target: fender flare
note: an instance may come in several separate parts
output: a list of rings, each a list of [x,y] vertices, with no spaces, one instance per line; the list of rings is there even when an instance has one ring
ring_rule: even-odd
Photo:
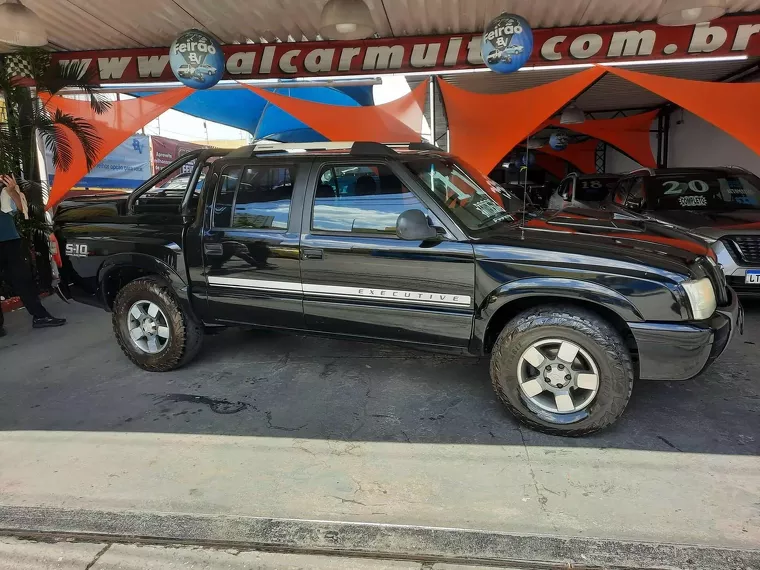
[[[621,293],[601,285],[569,278],[541,277],[534,277],[509,281],[486,295],[478,310],[475,321],[474,340],[484,346],[485,336],[492,319],[501,308],[515,301],[528,298],[549,296],[562,299],[582,301],[613,312],[626,322],[641,322],[646,320],[635,305]]]
[[[185,311],[198,320],[189,298],[187,282],[176,270],[163,261],[151,255],[131,252],[111,255],[102,263],[97,273],[98,295],[103,305],[109,312],[111,308],[105,297],[104,282],[112,272],[127,267],[137,268],[159,276],[167,281]]]

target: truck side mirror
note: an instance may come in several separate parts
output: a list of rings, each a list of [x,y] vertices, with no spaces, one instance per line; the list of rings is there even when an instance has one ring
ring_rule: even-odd
[[[427,217],[422,211],[415,209],[410,209],[400,214],[397,220],[396,234],[401,239],[411,241],[426,241],[440,239],[437,230],[428,223]]]

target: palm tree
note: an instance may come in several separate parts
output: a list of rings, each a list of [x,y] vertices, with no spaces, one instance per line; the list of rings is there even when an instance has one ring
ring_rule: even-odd
[[[49,51],[33,48],[25,48],[0,62],[0,94],[4,97],[7,110],[7,122],[0,124],[0,170],[13,173],[28,181],[37,181],[35,133],[40,133],[45,146],[52,154],[54,167],[67,171],[73,159],[71,144],[65,133],[67,128],[74,135],[83,148],[87,161],[88,168],[92,168],[101,144],[101,140],[94,127],[85,120],[59,111],[52,111],[38,98],[38,93],[45,92],[54,95],[67,88],[75,88],[87,95],[93,110],[100,115],[107,111],[111,103],[98,93],[92,84],[94,71],[83,73],[79,64],[73,61],[63,65],[53,65]],[[9,57],[19,58],[29,76],[22,78],[13,77],[8,61]]]
[[[51,229],[44,211],[44,197],[48,187],[47,180],[40,179],[37,161],[37,134],[52,155],[53,165],[62,170],[68,170],[73,160],[73,150],[67,133],[71,133],[83,149],[89,170],[93,167],[102,142],[94,127],[85,120],[47,107],[37,94],[44,92],[55,95],[67,88],[75,88],[88,97],[92,109],[99,115],[107,111],[111,103],[92,87],[93,73],[83,73],[78,63],[74,62],[64,65],[52,64],[50,52],[35,48],[24,48],[11,55],[0,57],[0,99],[4,100],[6,116],[0,116],[0,173],[15,175],[28,199],[30,218],[16,217],[19,231],[39,257],[48,258],[48,239]],[[10,58],[16,58],[16,68],[21,67],[28,72],[23,78],[16,77],[9,65]],[[38,265],[42,273],[49,273],[46,262]],[[48,282],[47,275],[41,275],[41,281]]]

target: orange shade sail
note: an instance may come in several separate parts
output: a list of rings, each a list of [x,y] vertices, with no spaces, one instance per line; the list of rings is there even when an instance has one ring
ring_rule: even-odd
[[[656,119],[659,111],[655,110],[650,112],[620,118],[596,120],[588,120],[580,124],[562,125],[558,119],[551,120],[551,124],[591,136],[608,143],[614,146],[645,167],[656,168],[656,161],[652,151],[650,140],[650,130],[652,122]]]
[[[548,155],[562,159],[574,165],[582,172],[586,174],[592,174],[596,172],[596,165],[595,154],[599,141],[595,139],[590,139],[580,143],[570,144],[564,149],[560,151],[555,150],[547,145],[539,150]]]
[[[484,173],[490,172],[499,162],[505,154],[541,126],[545,121],[597,80],[606,72],[603,67],[593,67],[563,79],[537,87],[507,94],[478,94],[463,90],[444,81],[439,81],[449,123],[451,151],[465,160]]]
[[[608,71],[648,90],[695,114],[733,136],[756,153],[760,155],[760,104],[760,83],[716,83],[664,77],[609,67]]]
[[[550,173],[559,179],[563,179],[567,172],[566,162],[555,156],[544,153],[540,151],[535,151],[535,164],[539,167]]]
[[[423,112],[429,81],[425,80],[408,94],[396,100],[381,105],[352,107],[317,103],[275,93],[248,85],[243,85],[253,92],[310,127],[331,141],[369,141],[387,143],[400,142],[419,142],[421,138]]]
[[[186,87],[182,87],[147,97],[113,102],[109,110],[99,116],[91,107],[89,101],[74,100],[47,94],[40,94],[41,99],[48,109],[53,110],[59,109],[63,112],[84,119],[95,128],[102,140],[95,163],[99,162],[142,127],[190,95],[194,91]],[[84,151],[73,133],[67,131],[66,136],[70,143],[73,153],[73,159],[69,169],[65,171],[57,169],[46,208],[50,209],[80,180],[88,173]],[[69,130],[62,126],[64,132]]]

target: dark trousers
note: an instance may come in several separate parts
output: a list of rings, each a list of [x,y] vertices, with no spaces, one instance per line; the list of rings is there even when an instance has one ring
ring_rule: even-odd
[[[27,311],[35,318],[47,317],[49,314],[41,303],[37,293],[31,272],[24,258],[22,250],[22,243],[20,239],[6,241],[0,241],[0,278],[11,284],[14,291],[21,299]],[[4,325],[2,311],[0,311],[0,326]]]

